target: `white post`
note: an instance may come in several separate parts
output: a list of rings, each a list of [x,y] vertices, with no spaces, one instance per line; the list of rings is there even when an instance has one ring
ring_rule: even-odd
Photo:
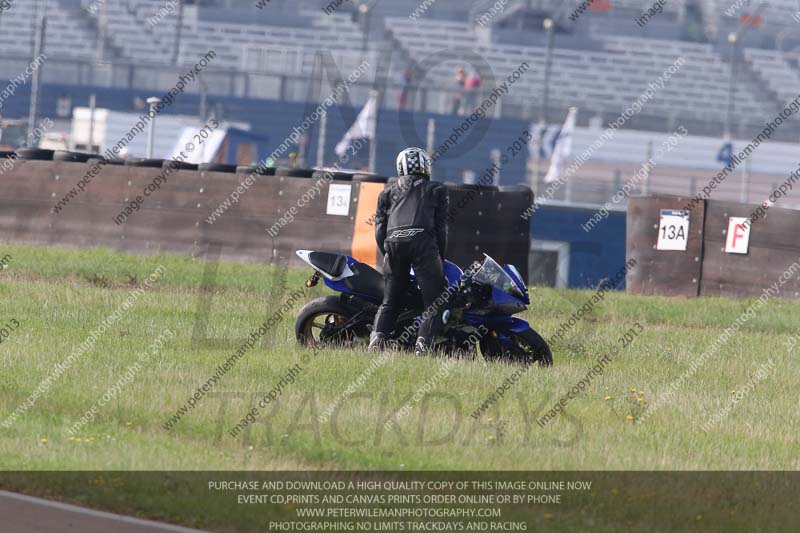
[[[643,185],[642,191],[642,195],[645,196],[649,195],[650,191],[650,183],[651,173],[650,162],[653,157],[653,141],[649,140],[647,146],[647,148],[645,164],[647,169]]]
[[[41,63],[39,59],[43,52],[45,47],[46,25],[46,17],[42,15],[37,27],[35,39],[35,45],[33,55],[33,60],[38,66],[31,76],[31,87],[28,122],[28,139],[26,144],[34,147],[38,146],[38,139],[33,139],[32,136],[35,130],[38,111],[38,106],[40,87],[40,79],[42,67]]]
[[[107,32],[108,18],[105,0],[100,7],[100,11],[98,19],[97,45],[96,48],[96,61],[99,63],[105,58],[105,43],[108,36]]]
[[[327,113],[323,113],[321,117],[318,140],[316,166],[321,169],[324,165],[324,155],[326,142],[327,130]]]
[[[90,113],[90,118],[88,142],[88,153],[94,153],[94,140],[95,126],[96,104],[96,94],[91,94],[89,99]]]
[[[501,150],[497,149],[492,149],[490,154],[495,171],[495,175],[493,176],[493,180],[492,184],[496,186],[500,184],[500,180],[502,168],[502,163],[501,158],[502,154]]]
[[[531,188],[536,196],[538,193],[538,186],[541,173],[542,161],[541,154],[543,150],[544,138],[546,123],[541,119],[537,124],[537,128],[535,134],[537,141],[536,149],[534,155],[534,169],[533,174],[531,177]]]
[[[747,158],[744,165],[743,172],[741,191],[740,196],[740,201],[743,203],[749,203],[749,188],[750,184],[751,162],[751,158]]]
[[[380,100],[377,90],[374,89],[370,91],[370,98],[374,98],[375,112],[375,117],[372,123],[372,129],[370,143],[369,170],[370,173],[375,173],[377,153],[377,125],[379,114]]]
[[[434,149],[436,126],[436,122],[434,118],[429,118],[427,124],[427,131],[426,148],[430,156],[434,153],[435,147]]]
[[[183,0],[178,0],[178,19],[175,30],[175,36],[173,50],[173,64],[177,65],[179,63],[181,54],[181,45],[184,14],[184,4]]]
[[[205,80],[204,74],[200,73],[198,77],[199,84],[200,90],[200,107],[199,109],[200,121],[204,123],[208,118],[208,86]]]
[[[565,196],[565,200],[568,204],[572,202],[573,194],[573,181],[572,179],[568,179],[567,181],[566,179]]]
[[[155,125],[157,113],[156,112],[156,107],[160,100],[158,97],[151,97],[147,99],[150,109],[150,113],[152,116],[149,128],[146,153],[146,158],[151,159],[152,157],[155,138]]]

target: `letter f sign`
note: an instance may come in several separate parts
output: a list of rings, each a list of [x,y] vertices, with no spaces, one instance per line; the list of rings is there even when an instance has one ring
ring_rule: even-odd
[[[735,217],[731,217],[729,220],[725,253],[740,254],[747,254],[749,249],[749,240],[751,227],[747,218]]]

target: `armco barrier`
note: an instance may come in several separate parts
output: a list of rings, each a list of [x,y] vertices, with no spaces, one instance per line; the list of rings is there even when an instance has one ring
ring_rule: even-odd
[[[708,200],[695,205],[690,212],[687,251],[656,250],[661,209],[681,210],[688,205],[689,198],[661,196],[630,198],[627,216],[627,259],[637,259],[637,266],[628,274],[627,285],[629,292],[640,294],[661,295],[759,297],[790,269],[795,270],[782,281],[779,297],[800,300],[800,241],[797,237],[797,229],[800,225],[800,211],[771,207],[764,216],[753,223],[749,235],[749,246],[746,254],[725,252],[730,217],[750,218],[759,206]]]
[[[161,173],[161,169],[124,166],[106,166],[83,191],[56,214],[50,209],[83,178],[90,167],[88,163],[18,160],[13,169],[0,176],[0,238],[7,241],[78,246],[100,246],[128,252],[171,252],[203,256],[212,244],[219,245],[220,257],[231,260],[299,264],[293,251],[298,248],[315,249],[350,254],[367,263],[378,265],[379,256],[374,239],[373,218],[378,196],[385,186],[381,183],[352,181],[321,182],[313,178],[261,176],[235,204],[210,225],[205,219],[247,178],[246,174],[176,170],[167,177],[167,183],[144,200],[140,210],[118,225],[112,220]],[[451,225],[448,258],[463,266],[481,258],[484,252],[501,262],[513,264],[527,276],[529,229],[519,216],[532,202],[531,192],[500,192],[493,188],[471,191],[461,187],[450,188],[451,204],[455,209]],[[268,230],[282,219],[294,219],[272,234]],[[329,214],[329,201],[337,205],[341,214]],[[307,200],[301,207],[296,204],[301,197]]]

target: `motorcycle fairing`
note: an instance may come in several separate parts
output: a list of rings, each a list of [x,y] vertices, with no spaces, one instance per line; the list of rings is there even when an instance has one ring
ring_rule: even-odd
[[[296,251],[298,257],[322,275],[325,285],[335,291],[360,297],[379,304],[383,298],[384,277],[369,265],[362,263],[351,257],[341,254],[303,250]]]
[[[303,250],[295,251],[298,257],[322,275],[326,286],[335,291],[358,296],[380,303],[383,298],[383,288],[384,280],[382,275],[370,266],[360,262],[349,256],[341,254]],[[444,260],[444,273],[449,285],[457,287],[461,280],[463,275],[462,269],[450,261]],[[412,272],[411,285],[416,286],[416,280]]]
[[[458,287],[464,275],[462,269],[455,264],[445,259],[443,266],[445,278],[447,279],[449,286],[454,287]]]
[[[319,252],[307,250],[297,250],[296,253],[298,257],[321,274],[326,280],[337,281],[355,275],[349,265],[355,260],[346,255],[324,252]]]
[[[518,333],[526,331],[530,326],[528,322],[519,318],[511,316],[478,314],[469,312],[465,312],[463,316],[465,323],[476,327],[482,325],[489,329]]]

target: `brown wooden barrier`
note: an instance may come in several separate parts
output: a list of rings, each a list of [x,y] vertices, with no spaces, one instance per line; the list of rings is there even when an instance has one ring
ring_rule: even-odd
[[[12,170],[0,176],[0,235],[3,240],[29,243],[83,246],[101,246],[128,252],[173,252],[204,256],[211,245],[217,246],[221,259],[300,264],[294,253],[296,249],[314,249],[350,254],[373,265],[379,262],[372,221],[378,195],[385,185],[355,181],[319,182],[315,179],[271,176],[260,177],[236,202],[210,225],[206,220],[248,176],[241,174],[179,170],[167,175],[167,183],[144,200],[143,206],[119,225],[113,219],[161,173],[161,169],[108,165],[73,199],[56,214],[50,209],[85,176],[91,164],[18,160]],[[451,190],[451,203],[457,206],[470,194],[465,206],[456,210],[451,227],[449,258],[458,264],[465,265],[487,253],[499,261],[513,264],[526,275],[530,230],[520,216],[533,200],[530,194],[483,190],[476,194],[457,186]],[[342,203],[349,196],[347,214],[328,214],[330,184],[336,185]],[[282,220],[294,220],[272,232],[268,231]]]
[[[777,282],[779,277],[796,262],[800,263],[800,240],[797,235],[800,224],[800,211],[771,207],[764,216],[753,223],[749,239],[749,250],[747,254],[731,254],[725,252],[729,217],[749,218],[759,206],[727,202],[709,201],[706,211],[705,249],[701,287],[701,294],[712,296],[760,296],[766,288]],[[800,298],[800,280],[795,271],[780,287],[782,297],[795,299]]]
[[[749,236],[749,246],[746,254],[725,252],[730,217],[750,218],[759,206],[710,200],[696,204],[690,213],[689,236],[686,251],[656,250],[661,209],[681,210],[689,203],[687,198],[660,196],[630,199],[627,216],[627,257],[639,263],[627,277],[627,288],[631,293],[668,295],[755,297],[761,296],[766,288],[780,281],[780,293],[772,295],[790,299],[800,299],[800,241],[797,237],[797,229],[800,225],[800,211],[772,207],[752,224]]]
[[[681,296],[698,296],[700,288],[703,246],[704,204],[697,205],[690,213],[687,251],[660,251],[655,248],[657,244],[661,209],[680,210],[686,206],[688,199],[679,197],[645,197],[629,199],[626,227],[627,258],[636,260],[636,264],[627,275],[626,286],[628,291],[639,294]]]

